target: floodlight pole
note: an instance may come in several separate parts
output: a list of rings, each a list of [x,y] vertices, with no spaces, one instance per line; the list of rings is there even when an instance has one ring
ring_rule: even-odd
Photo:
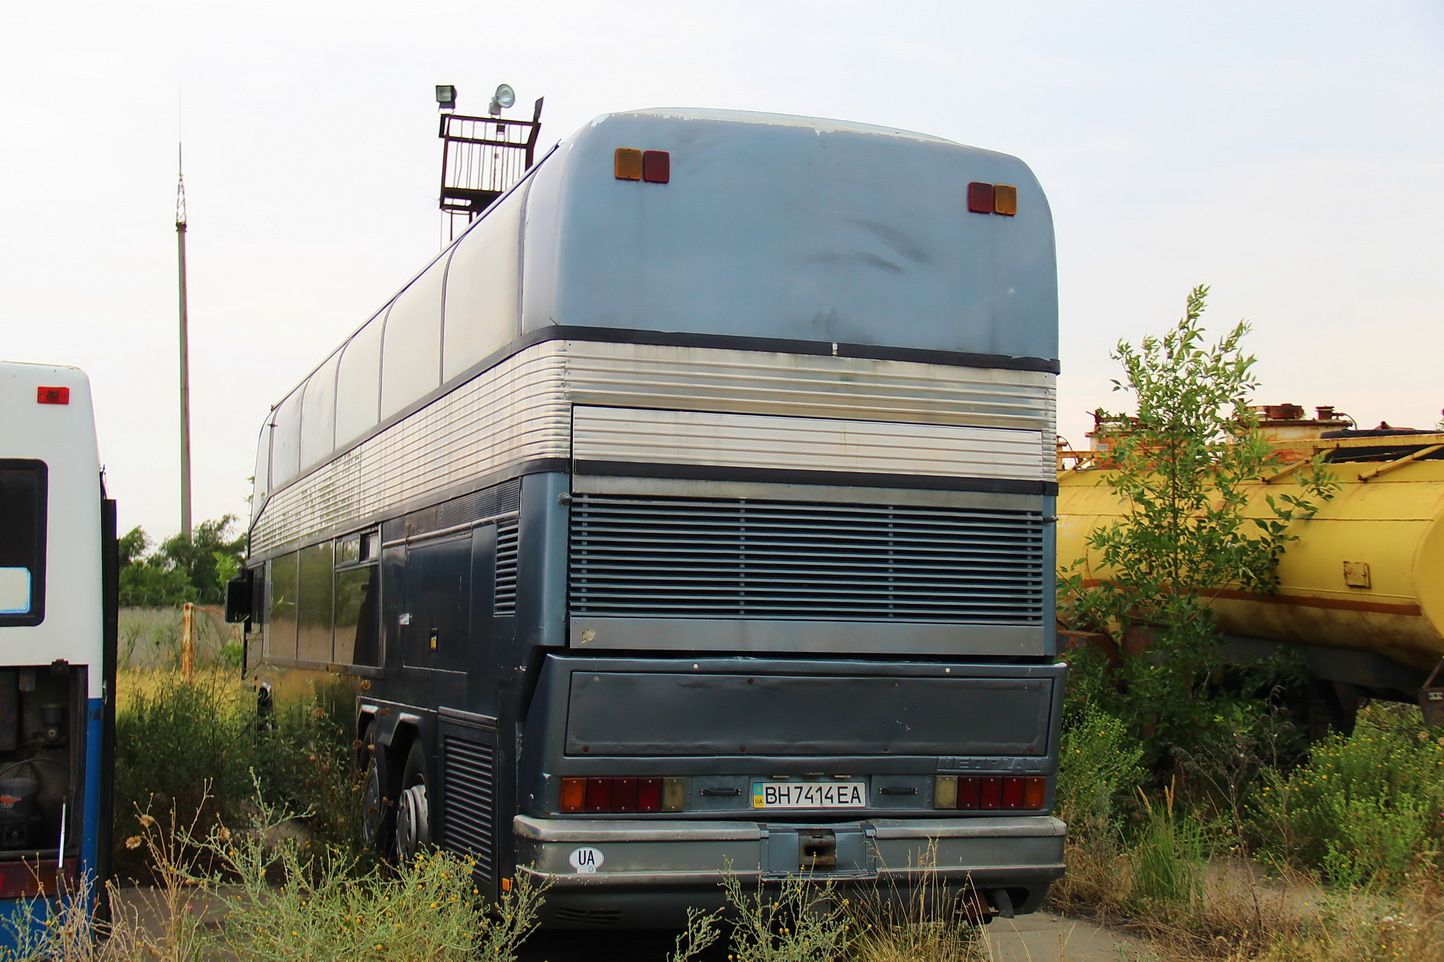
[[[180,416],[181,439],[180,492],[181,536],[189,543],[192,534],[191,489],[190,396],[188,349],[188,310],[186,256],[186,241],[187,225],[181,149],[178,144],[178,189],[176,213],[176,226],[178,249],[179,296]]]

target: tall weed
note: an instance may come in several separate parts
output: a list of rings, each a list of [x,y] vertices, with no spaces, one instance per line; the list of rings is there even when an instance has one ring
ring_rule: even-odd
[[[1208,854],[1203,827],[1193,813],[1177,808],[1174,787],[1164,789],[1162,803],[1156,805],[1145,796],[1146,820],[1131,853],[1132,869],[1131,899],[1146,905],[1184,907],[1196,903],[1202,897]]]
[[[520,945],[536,927],[543,889],[522,878],[492,911],[480,904],[469,862],[444,852],[427,853],[395,872],[358,868],[351,857],[334,849],[308,854],[290,829],[290,816],[256,793],[249,804],[255,816],[245,831],[219,825],[202,837],[195,822],[181,822],[173,812],[168,824],[144,813],[128,845],[146,849],[158,883],[136,900],[111,883],[106,886],[114,911],[110,924],[99,925],[90,913],[87,893],[64,899],[44,930],[12,950],[0,949],[0,962],[53,958],[67,962],[183,962],[204,958],[241,958],[269,962],[461,962],[479,957],[498,962],[515,962]]]

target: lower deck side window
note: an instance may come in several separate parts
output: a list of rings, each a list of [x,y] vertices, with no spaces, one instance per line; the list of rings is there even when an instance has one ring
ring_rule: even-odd
[[[0,625],[26,626],[39,624],[44,618],[47,469],[45,463],[37,460],[0,459]]]

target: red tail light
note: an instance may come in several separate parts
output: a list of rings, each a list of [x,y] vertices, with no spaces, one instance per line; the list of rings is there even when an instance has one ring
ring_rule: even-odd
[[[976,776],[964,776],[959,778],[958,802],[957,807],[961,809],[976,809],[980,807],[980,787],[981,779]]]
[[[661,777],[643,777],[637,779],[636,811],[644,813],[657,812],[661,809],[662,781]]]
[[[589,813],[607,813],[612,811],[612,778],[587,778],[586,783],[586,799],[585,810]]]
[[[70,388],[62,386],[42,386],[37,388],[37,404],[69,405],[70,397]]]
[[[1001,786],[1002,778],[997,776],[988,776],[981,779],[980,803],[979,807],[984,810],[993,810],[1001,807]]]
[[[613,779],[612,788],[611,811],[621,813],[629,813],[637,810],[637,799],[638,779],[630,777],[620,777]]]

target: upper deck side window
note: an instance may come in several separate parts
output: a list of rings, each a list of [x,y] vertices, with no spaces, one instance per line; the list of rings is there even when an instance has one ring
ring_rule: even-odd
[[[437,260],[398,296],[387,313],[383,338],[380,412],[383,419],[396,413],[439,386],[441,378],[441,349],[442,303],[447,263],[450,256],[449,252]]]
[[[46,532],[46,510],[48,486],[47,464],[37,460],[0,459],[0,626],[30,626],[40,624],[44,619]]]

